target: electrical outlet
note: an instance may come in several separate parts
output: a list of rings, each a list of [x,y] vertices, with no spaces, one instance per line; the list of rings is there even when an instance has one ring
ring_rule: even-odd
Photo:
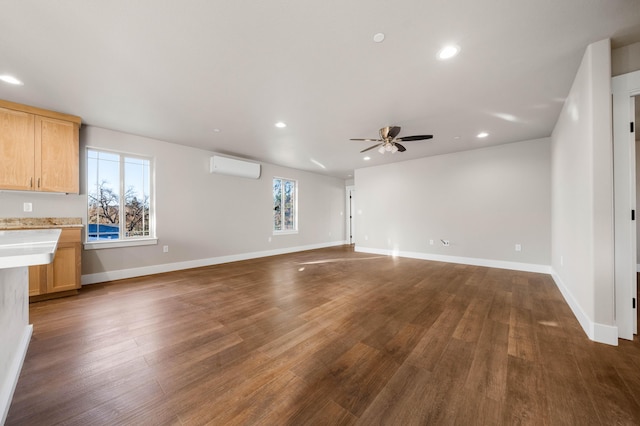
[[[564,261],[563,256],[560,256],[560,266],[563,266],[564,265]]]
[[[169,247],[168,245],[164,245],[163,247],[163,251],[164,253],[168,253],[169,251]]]
[[[33,210],[32,205],[33,204],[29,202],[25,202],[24,204],[23,202],[23,211],[26,212],[32,212]]]
[[[432,239],[430,239],[429,242],[430,245],[434,245],[434,240]]]
[[[515,244],[515,251],[519,252],[522,251],[522,247],[521,244]]]

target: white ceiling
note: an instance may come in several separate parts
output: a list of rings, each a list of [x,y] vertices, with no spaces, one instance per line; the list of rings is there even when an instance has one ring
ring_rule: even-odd
[[[360,167],[549,136],[588,44],[610,37],[614,48],[640,41],[640,3],[636,0],[393,0],[297,0],[230,1],[122,0],[98,1],[75,0],[0,0],[0,74],[11,74],[25,82],[18,87],[0,83],[0,98],[82,116],[83,123],[186,145],[345,178]],[[372,143],[348,141],[352,138],[376,137],[380,126],[402,125],[401,135],[435,134],[432,141],[407,142],[407,152],[381,155],[371,150],[368,163],[359,152]],[[437,50],[450,41],[462,46],[461,54],[447,62],[436,59]],[[383,43],[373,43],[373,34],[382,32],[387,36]],[[491,133],[484,141],[474,137],[481,130]],[[284,130],[273,126],[278,120],[289,124]]]

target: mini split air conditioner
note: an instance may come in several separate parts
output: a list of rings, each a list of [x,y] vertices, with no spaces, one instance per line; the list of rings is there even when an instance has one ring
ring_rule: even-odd
[[[219,156],[212,156],[210,159],[210,172],[215,173],[241,177],[256,179],[260,178],[261,170],[261,164],[242,160]]]

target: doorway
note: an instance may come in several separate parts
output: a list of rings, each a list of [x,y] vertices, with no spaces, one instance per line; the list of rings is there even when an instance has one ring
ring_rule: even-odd
[[[636,184],[635,188],[636,192],[636,204],[635,209],[638,213],[637,202],[640,198],[640,132],[634,129],[635,137],[635,180]],[[637,273],[640,273],[640,251],[637,250],[638,245],[640,242],[640,227],[636,221],[635,226],[636,246],[636,269]],[[635,111],[632,111],[634,119],[634,123],[640,123],[640,94],[633,97],[632,105],[634,106]],[[636,315],[634,316],[633,333],[638,335],[638,317],[640,314],[640,310],[636,307]],[[638,279],[640,275],[636,275],[634,296],[635,294],[636,306],[638,302]]]
[[[636,165],[636,133],[635,129],[636,117],[636,104],[640,95],[640,71],[617,76],[612,79],[613,105],[614,193],[615,281],[615,319],[619,338],[632,340],[637,332],[638,269],[637,246],[638,239],[636,223]]]
[[[349,245],[355,245],[355,186],[347,186],[346,189],[346,236],[345,240],[347,241]]]

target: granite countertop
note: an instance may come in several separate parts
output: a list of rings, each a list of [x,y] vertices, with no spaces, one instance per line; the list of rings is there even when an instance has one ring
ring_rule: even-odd
[[[0,218],[0,230],[31,229],[64,228],[68,228],[83,227],[82,222],[82,218],[64,217],[46,217],[42,218]]]
[[[34,229],[32,230],[16,230],[0,231],[0,269],[20,267],[52,263],[58,240],[61,233],[61,229]]]

